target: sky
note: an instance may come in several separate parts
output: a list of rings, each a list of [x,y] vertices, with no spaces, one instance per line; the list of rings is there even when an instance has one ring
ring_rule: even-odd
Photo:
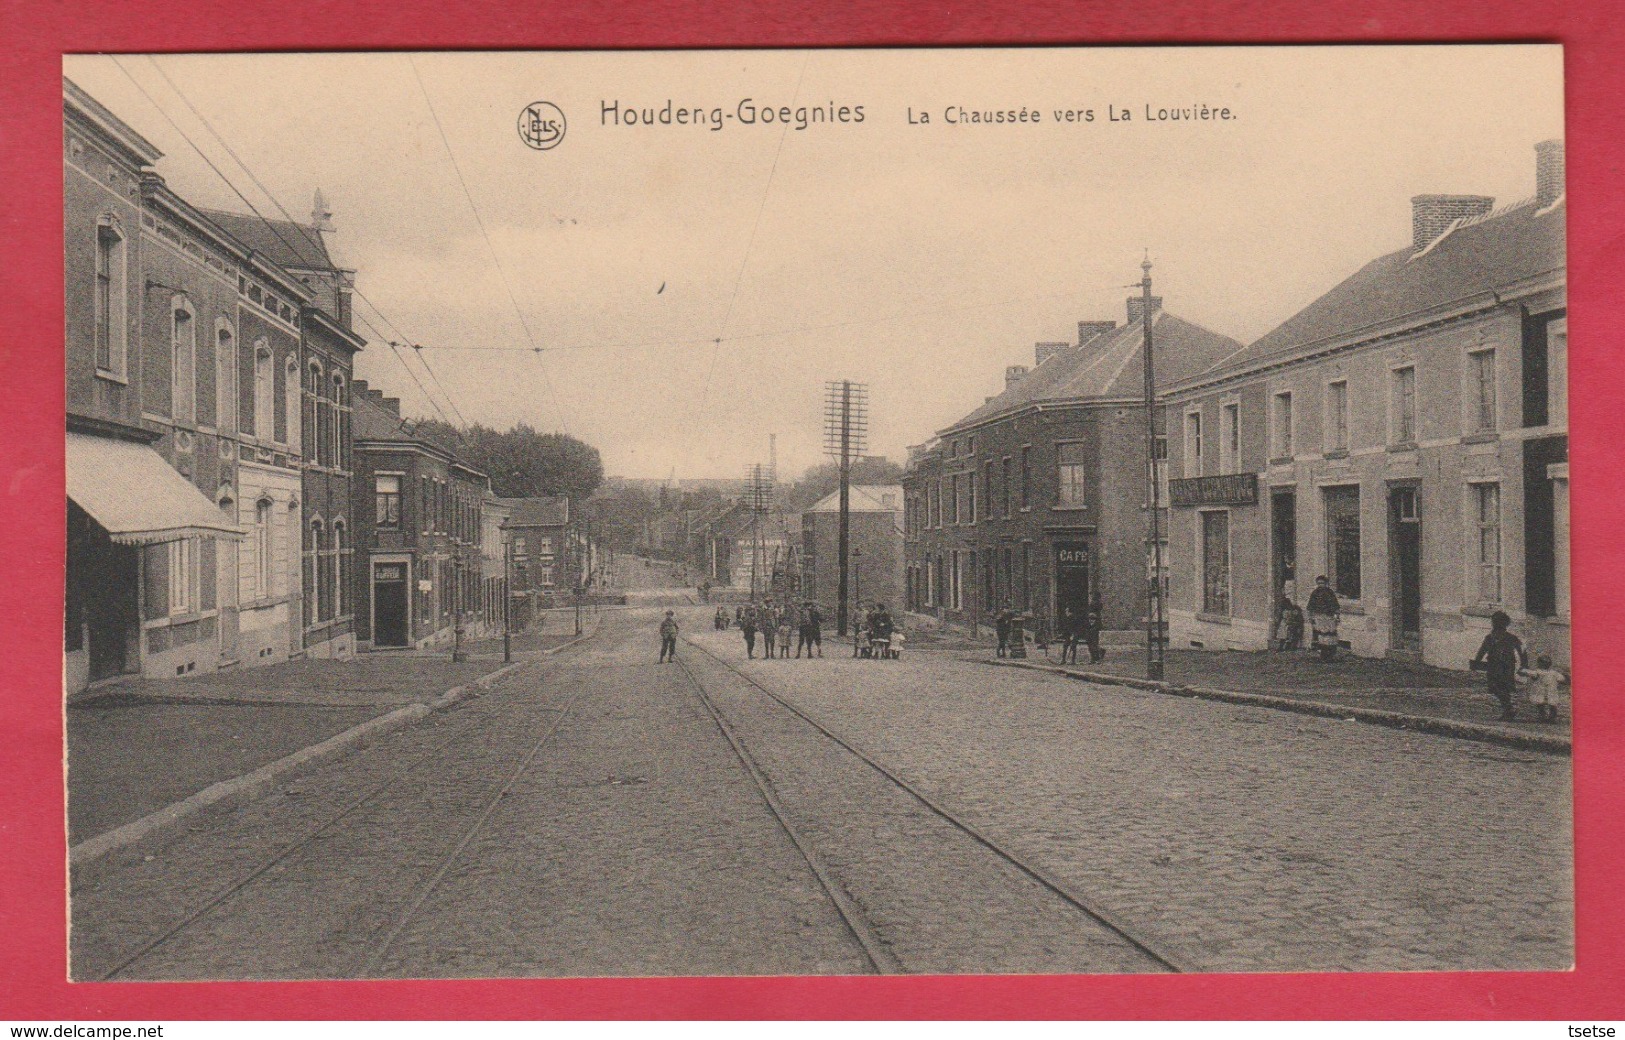
[[[66,56],[64,72],[164,152],[158,171],[197,206],[280,213],[253,179],[300,221],[320,188],[333,214],[329,249],[357,272],[361,377],[401,399],[407,414],[565,431],[600,448],[608,474],[643,477],[739,477],[774,450],[787,477],[821,460],[825,381],[866,381],[871,392],[869,453],[896,459],[1000,390],[1006,365],[1032,364],[1035,341],[1075,340],[1078,320],[1125,319],[1125,301],[1149,254],[1155,291],[1170,312],[1247,343],[1259,337],[1368,261],[1410,241],[1410,196],[1434,192],[1490,195],[1507,204],[1534,192],[1534,143],[1563,134],[1562,51],[1555,45],[1460,46],[174,55]],[[542,100],[565,114],[565,134],[544,151],[522,140],[520,113]],[[1149,109],[1228,111],[1229,118],[1146,120]],[[654,109],[656,125],[624,125],[613,113]],[[828,118],[800,128],[795,109],[820,109]],[[974,113],[1015,112],[1014,122],[971,122]],[[677,108],[701,111],[700,125],[677,125]],[[416,358],[388,347],[389,339],[421,345]],[[1092,121],[1056,120],[1063,110],[1094,112]],[[788,105],[791,123],[762,118]]]

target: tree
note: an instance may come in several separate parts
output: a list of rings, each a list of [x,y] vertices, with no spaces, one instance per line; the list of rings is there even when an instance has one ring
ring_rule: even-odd
[[[784,512],[802,512],[839,488],[839,468],[836,463],[828,462],[809,467],[797,481],[782,488],[777,498]],[[901,483],[904,468],[883,457],[867,457],[854,460],[851,467],[850,480],[853,485],[892,485]]]
[[[539,433],[524,423],[504,432],[477,424],[463,431],[437,420],[426,420],[416,424],[415,433],[454,452],[460,460],[490,477],[494,493],[500,497],[532,497],[563,494],[580,501],[591,495],[603,481],[603,466],[598,449],[566,434]]]

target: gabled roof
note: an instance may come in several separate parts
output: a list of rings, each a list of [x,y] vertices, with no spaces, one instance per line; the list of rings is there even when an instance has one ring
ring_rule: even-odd
[[[358,393],[352,397],[352,437],[355,442],[389,442],[429,449],[454,465],[483,477],[482,473],[469,467],[456,453],[455,446],[424,432],[413,420],[402,418],[381,404],[372,392]]]
[[[290,221],[263,219],[258,216],[241,214],[228,211],[204,209],[202,213],[239,242],[284,268],[337,270],[319,231],[312,227]]]
[[[1218,377],[1276,359],[1284,359],[1320,344],[1327,344],[1400,323],[1409,317],[1457,304],[1563,269],[1566,263],[1565,206],[1563,199],[1540,210],[1530,198],[1476,219],[1461,221],[1419,253],[1410,246],[1375,259],[1257,341],[1213,367],[1207,375]]]
[[[947,434],[1045,403],[1135,399],[1144,397],[1143,353],[1144,327],[1137,321],[1112,330],[1079,346],[1070,346],[1053,354],[1000,394],[941,432]],[[1160,387],[1195,375],[1242,348],[1239,342],[1157,308],[1153,316],[1152,329],[1156,384]]]
[[[529,527],[536,526],[561,527],[569,525],[569,498],[563,495],[516,498],[497,498],[497,502],[511,510],[511,515],[504,525],[510,527]]]
[[[849,508],[851,512],[900,512],[903,507],[903,488],[899,485],[852,485],[850,489]],[[839,491],[829,494],[807,509],[805,513],[825,513],[839,511]]]

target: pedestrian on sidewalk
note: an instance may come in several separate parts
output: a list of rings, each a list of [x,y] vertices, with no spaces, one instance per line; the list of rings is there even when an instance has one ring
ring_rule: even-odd
[[[740,626],[746,646],[748,659],[753,659],[757,629],[757,617],[755,607],[751,605],[741,609]]]
[[[1101,607],[1097,600],[1089,609],[1082,622],[1082,638],[1088,649],[1090,664],[1099,664],[1104,658],[1105,654],[1100,641],[1102,628]]]
[[[794,606],[787,604],[781,613],[777,627],[778,651],[780,659],[789,659],[792,637],[797,625]]]
[[[1323,575],[1316,578],[1316,586],[1309,596],[1308,608],[1313,636],[1313,645],[1318,651],[1323,662],[1335,661],[1338,644],[1338,631],[1340,615],[1340,602],[1327,577]]]
[[[1283,652],[1297,651],[1302,648],[1304,625],[1304,614],[1302,609],[1295,604],[1292,599],[1283,593],[1280,608],[1280,614],[1277,626],[1277,650]]]
[[[807,658],[812,659],[814,647],[822,658],[821,641],[821,613],[811,600],[805,604],[801,617],[801,626],[796,655],[800,659],[802,649],[806,648]]]
[[[674,611],[667,610],[664,618],[659,627],[661,645],[659,663],[675,662],[677,633],[680,629],[674,617]]]
[[[1570,678],[1564,671],[1553,667],[1551,656],[1541,655],[1537,657],[1535,668],[1522,670],[1521,674],[1529,680],[1528,701],[1535,708],[1539,721],[1554,722],[1558,720],[1563,688],[1569,686]]]
[[[1058,626],[1058,634],[1061,644],[1061,664],[1076,663],[1077,648],[1082,636],[1081,620],[1070,606],[1063,607]]]
[[[1511,618],[1506,612],[1498,610],[1491,615],[1492,631],[1486,635],[1470,665],[1473,670],[1486,672],[1488,692],[1497,700],[1501,707],[1500,721],[1515,721],[1514,696],[1517,672],[1528,665],[1527,654],[1521,640],[1510,632]]]
[[[1010,601],[1006,600],[1004,607],[995,617],[995,626],[998,644],[996,656],[1001,657],[1007,657],[1009,641],[1014,614]]]

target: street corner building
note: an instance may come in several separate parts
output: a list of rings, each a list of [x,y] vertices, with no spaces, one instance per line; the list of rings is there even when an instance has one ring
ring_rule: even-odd
[[[1531,651],[1569,660],[1569,545],[1564,145],[1555,139],[1535,146],[1534,196],[1500,207],[1483,195],[1421,195],[1412,199],[1412,238],[1404,247],[1372,261],[1242,352],[1168,388],[1164,417],[1172,434],[1170,640],[1174,647],[1265,649],[1285,596],[1302,607],[1317,575],[1327,576],[1342,602],[1341,640],[1357,655],[1405,658],[1464,669],[1498,610],[1508,612]]]
[[[899,485],[852,485],[849,490],[849,600],[854,603],[882,603],[893,609],[905,603],[906,566],[903,533],[903,488]],[[831,493],[801,513],[802,543],[801,563],[802,597],[831,608],[839,602],[839,543],[840,531],[839,492]]]
[[[1079,321],[1077,342],[1038,342],[1034,366],[1012,365],[1005,370],[1005,390],[910,453],[904,480],[907,608],[953,624],[986,623],[1007,606],[1050,624],[1069,610],[1079,617],[1093,604],[1101,611],[1102,626],[1126,639],[1144,638],[1148,582],[1151,572],[1144,354],[1149,324],[1157,385],[1183,381],[1242,349],[1240,343],[1166,311],[1160,297],[1129,297],[1124,325],[1111,320]]]
[[[583,579],[580,547],[573,536],[575,531],[570,500],[566,494],[520,498],[496,498],[495,504],[508,512],[503,527],[511,544],[512,560],[510,579],[521,617],[533,617],[536,611],[565,603]]]
[[[500,552],[492,544],[492,525],[484,520],[485,505],[491,497],[488,477],[459,458],[453,445],[401,415],[400,401],[358,380],[353,389],[355,481],[372,499],[372,509],[358,512],[357,544],[366,557],[356,621],[358,648],[368,650],[444,647],[458,638],[502,630],[502,592],[493,590],[492,582],[500,573]]]
[[[348,554],[347,379],[359,339],[348,331],[347,273],[335,267],[322,244],[320,213],[309,226],[285,222],[286,243],[273,249],[239,217],[196,209],[172,191],[155,168],[160,152],[71,81],[64,81],[64,171],[67,560],[65,591],[65,682],[70,693],[119,676],[173,677],[280,661],[305,654],[308,640],[329,657],[351,650],[343,572]],[[306,357],[319,363],[321,376],[307,388],[302,373]]]

